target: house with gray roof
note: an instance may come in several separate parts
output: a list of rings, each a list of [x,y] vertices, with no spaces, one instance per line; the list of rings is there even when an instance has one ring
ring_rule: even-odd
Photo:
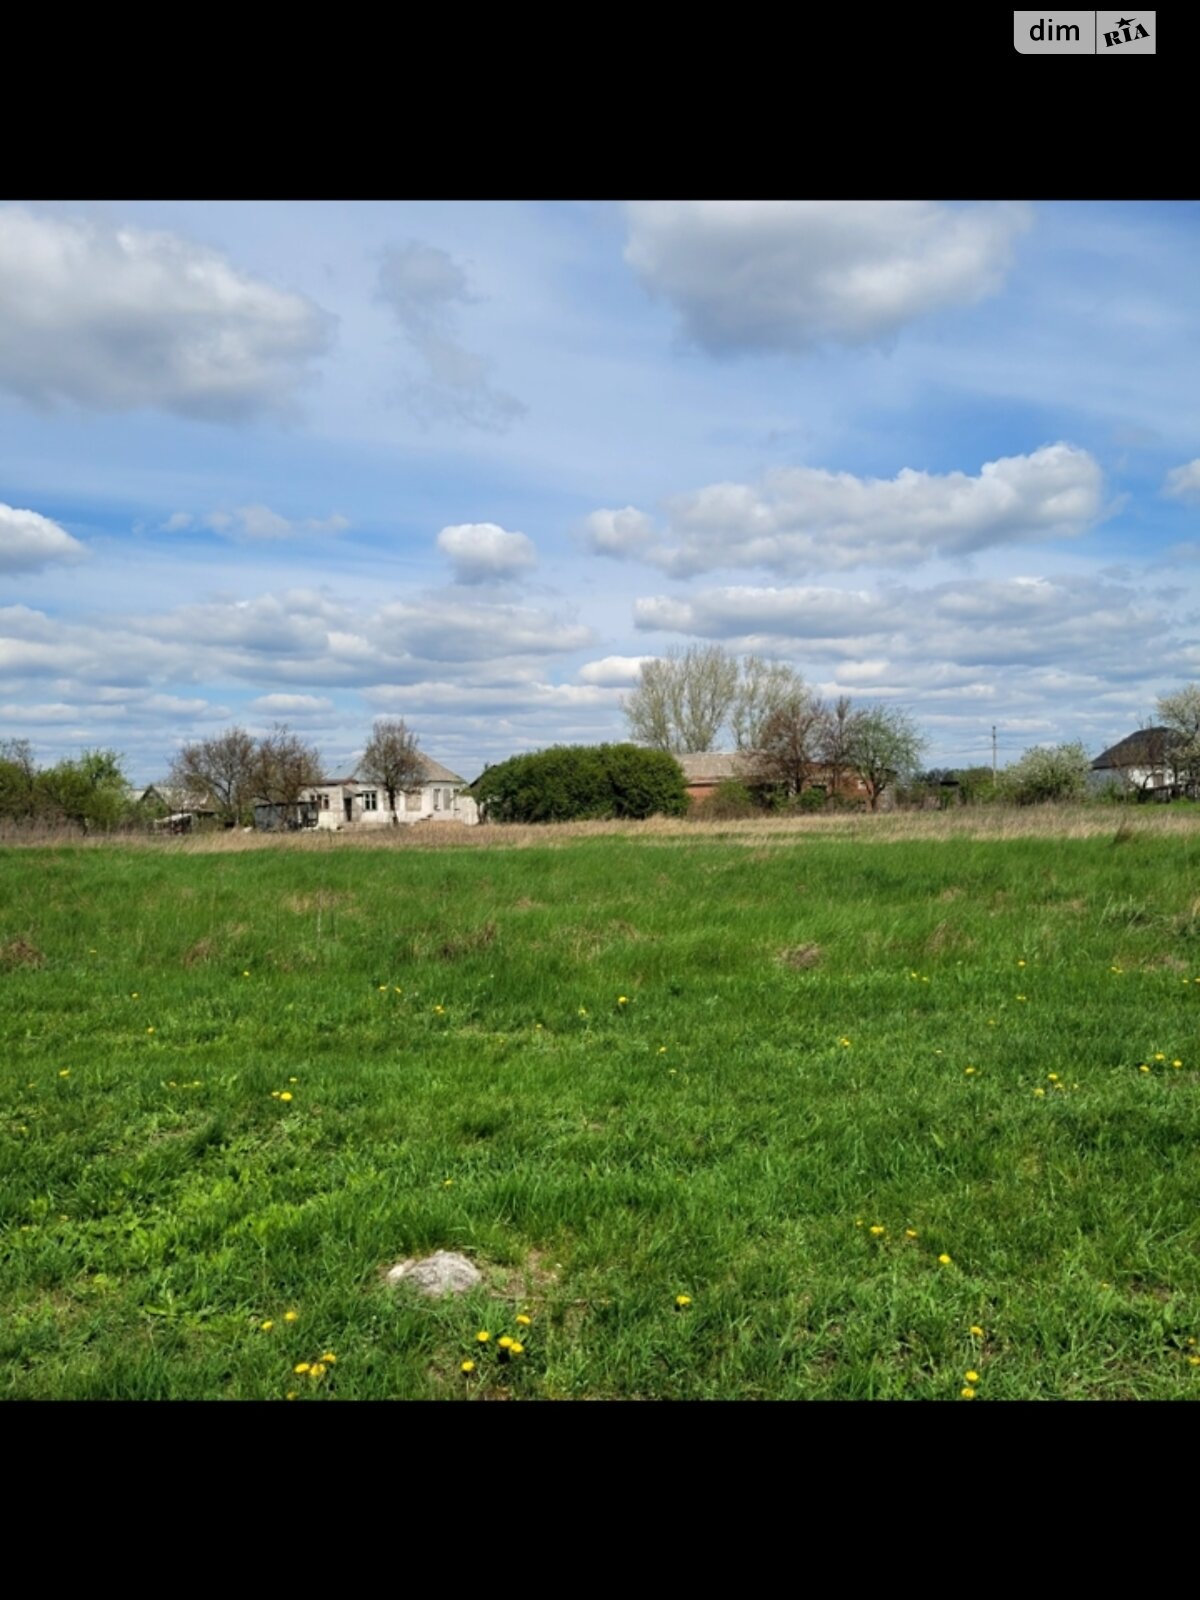
[[[1107,749],[1091,763],[1091,768],[1097,787],[1114,784],[1152,798],[1168,799],[1182,792],[1183,778],[1171,760],[1173,748],[1180,742],[1178,734],[1163,725],[1138,730]]]
[[[391,825],[393,819],[389,811],[386,789],[361,775],[356,762],[345,777],[326,778],[303,796],[309,826],[333,830],[368,828]],[[419,753],[423,769],[421,782],[396,797],[395,823],[402,825],[420,822],[457,822],[472,825],[479,821],[478,808],[468,792],[465,779],[423,752]]]

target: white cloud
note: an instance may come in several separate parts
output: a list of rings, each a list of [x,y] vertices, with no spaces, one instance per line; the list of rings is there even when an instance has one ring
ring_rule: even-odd
[[[333,711],[333,702],[329,698],[304,694],[275,693],[257,697],[249,703],[257,711],[280,717],[309,717]]]
[[[521,532],[508,532],[494,522],[446,526],[437,535],[437,546],[452,562],[456,583],[470,585],[494,579],[514,577],[536,565],[537,554],[534,542]]]
[[[599,510],[585,518],[585,532],[591,548],[598,554],[620,557],[634,557],[654,549],[659,534],[651,517],[633,507],[627,507],[621,510]]]
[[[490,361],[466,349],[457,337],[454,307],[473,302],[464,272],[446,251],[415,241],[385,250],[377,279],[377,297],[393,311],[404,338],[423,373],[405,385],[400,396],[421,422],[450,421],[501,433],[526,412],[524,403],[490,383]]]
[[[1085,450],[1059,442],[1025,455],[988,461],[974,477],[960,471],[938,474],[903,468],[894,479],[871,479],[809,467],[780,468],[768,473],[759,485],[718,483],[667,501],[668,529],[646,533],[650,521],[634,510],[595,513],[590,520],[595,548],[609,554],[634,554],[678,577],[726,567],[756,566],[783,573],[847,568],[861,564],[908,565],[936,557],[959,556],[1036,537],[1079,535],[1102,514],[1102,476],[1098,464]],[[629,529],[639,517],[638,537],[597,542],[597,532],[619,517]]]
[[[266,411],[287,410],[309,375],[309,363],[330,346],[332,320],[308,299],[241,272],[218,253],[174,234],[36,214],[19,207],[0,208],[0,385],[34,406],[49,407],[64,401],[104,412],[151,407],[202,420],[235,421]]]
[[[1186,464],[1169,470],[1163,492],[1168,496],[1188,503],[1200,503],[1200,457]]]
[[[229,511],[219,510],[202,515],[183,512],[173,513],[161,526],[161,532],[178,533],[204,527],[235,540],[250,542],[285,540],[300,535],[338,535],[350,527],[349,520],[338,513],[324,519],[313,518],[290,520],[264,505],[252,504]]]
[[[655,658],[648,656],[633,656],[611,655],[582,665],[577,674],[582,683],[606,687],[630,687],[639,681],[641,668],[644,663]]]
[[[34,511],[19,509],[0,503],[0,572],[34,571],[52,563],[73,563],[86,557],[86,548],[53,521]]]
[[[648,289],[672,302],[689,337],[715,354],[752,350],[804,352],[826,341],[856,345],[885,340],[910,320],[944,308],[971,304],[1000,288],[1010,265],[1015,237],[1032,222],[1027,208],[1016,205],[949,206],[922,201],[640,201],[628,206],[629,236],[624,257]]]

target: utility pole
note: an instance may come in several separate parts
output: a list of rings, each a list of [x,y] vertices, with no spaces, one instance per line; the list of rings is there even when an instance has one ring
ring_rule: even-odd
[[[997,733],[996,726],[992,725],[992,765],[993,787],[997,779]]]

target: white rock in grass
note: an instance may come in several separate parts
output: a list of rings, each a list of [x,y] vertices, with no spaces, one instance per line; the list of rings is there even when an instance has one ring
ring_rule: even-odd
[[[482,1274],[469,1260],[460,1254],[447,1252],[438,1252],[426,1258],[400,1261],[387,1272],[386,1281],[393,1284],[402,1282],[411,1283],[421,1292],[429,1296],[439,1298],[447,1294],[464,1292],[482,1282]]]

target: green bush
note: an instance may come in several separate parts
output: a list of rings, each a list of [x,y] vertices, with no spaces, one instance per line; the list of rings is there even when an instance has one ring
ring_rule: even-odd
[[[526,755],[518,755],[487,769],[470,789],[486,820],[501,822],[543,822],[647,817],[656,814],[685,815],[688,804],[682,769],[671,755],[629,744],[595,746],[559,746]]]
[[[729,820],[755,816],[763,809],[749,789],[739,781],[730,779],[720,782],[710,795],[697,803],[692,814],[700,819]]]
[[[1034,747],[1026,750],[1020,760],[1001,772],[999,781],[1002,795],[1020,805],[1082,800],[1087,796],[1090,760],[1081,742],[1073,742],[1051,747]]]

